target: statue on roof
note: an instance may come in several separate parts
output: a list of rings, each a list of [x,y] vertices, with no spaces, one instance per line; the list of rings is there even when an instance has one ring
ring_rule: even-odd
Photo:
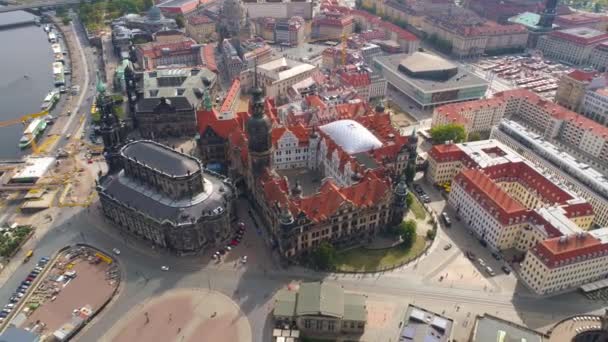
[[[211,111],[212,109],[212,101],[207,87],[205,87],[203,95],[203,109],[206,111]]]

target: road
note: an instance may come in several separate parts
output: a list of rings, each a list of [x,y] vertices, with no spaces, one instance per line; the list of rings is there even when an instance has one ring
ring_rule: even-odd
[[[470,326],[469,317],[486,312],[496,313],[503,317],[522,322],[534,329],[545,329],[550,323],[574,314],[598,312],[603,308],[602,303],[589,302],[575,292],[551,298],[539,298],[529,295],[527,291],[516,284],[516,296],[510,287],[494,281],[490,291],[476,287],[452,287],[447,284],[430,281],[438,272],[443,272],[450,258],[459,257],[455,249],[476,248],[476,253],[483,254],[479,246],[471,246],[463,229],[457,222],[450,231],[440,230],[438,239],[441,243],[449,241],[456,245],[452,252],[446,252],[436,244],[420,262],[392,272],[368,275],[351,275],[323,274],[296,267],[281,270],[272,261],[261,237],[249,228],[244,241],[257,253],[246,266],[234,266],[233,262],[245,247],[239,246],[227,262],[219,264],[212,263],[208,255],[193,257],[177,257],[158,250],[151,249],[149,245],[133,237],[125,235],[115,228],[107,224],[100,214],[97,201],[90,208],[62,208],[34,242],[36,257],[53,255],[59,248],[76,243],[87,243],[108,252],[115,248],[121,249],[119,260],[124,270],[123,284],[119,296],[76,337],[81,341],[98,341],[129,310],[151,297],[175,288],[211,288],[222,292],[235,300],[250,320],[254,341],[270,340],[271,324],[268,317],[274,293],[293,280],[305,281],[316,280],[338,281],[346,290],[367,294],[369,300],[391,303],[401,308],[412,302],[439,312],[445,311],[459,323],[456,331],[458,339],[464,338]],[[16,269],[0,289],[0,298],[8,298],[26,276],[37,258]],[[94,73],[94,57],[79,24],[75,28],[79,39],[78,51],[86,59],[89,76]],[[87,84],[79,101],[78,115],[86,115],[93,100],[93,79],[84,77]],[[247,207],[242,201],[238,206],[239,214],[250,228],[254,225],[245,214]],[[432,206],[437,212],[442,211],[444,202],[428,188],[434,199]],[[64,132],[74,132],[81,125],[80,120],[71,119]],[[170,266],[170,272],[161,272],[160,265]],[[65,145],[64,138],[56,147]]]
[[[79,208],[64,208],[52,223],[52,229],[37,241],[36,256],[51,255],[62,246],[85,242],[106,251],[118,248],[122,251],[119,260],[126,272],[119,298],[97,317],[79,336],[80,341],[99,340],[126,312],[146,299],[174,288],[211,288],[222,292],[234,298],[249,319],[253,330],[254,341],[268,340],[270,329],[268,315],[272,294],[293,280],[319,280],[338,281],[347,290],[363,293],[372,298],[404,306],[411,301],[437,309],[462,306],[461,313],[501,312],[502,317],[519,319],[533,328],[544,327],[562,317],[602,309],[601,303],[590,303],[577,294],[562,295],[557,298],[547,299],[528,296],[513,296],[511,292],[494,292],[456,288],[425,282],[424,277],[408,268],[386,274],[362,276],[322,274],[299,268],[281,269],[275,268],[269,258],[252,258],[248,266],[236,268],[229,262],[219,265],[211,263],[209,256],[180,258],[155,250],[135,238],[121,234],[118,230],[110,226],[101,218],[96,205],[89,209]],[[0,298],[8,298],[28,272],[36,258],[24,266],[20,267],[0,290]],[[434,248],[426,258],[439,260],[444,257],[441,248]],[[244,239],[250,243],[260,239],[259,248],[263,248],[262,239],[250,230]],[[160,265],[170,266],[170,272],[160,271]],[[243,218],[246,206],[241,204],[239,209]],[[251,222],[246,218],[247,225],[252,226]]]

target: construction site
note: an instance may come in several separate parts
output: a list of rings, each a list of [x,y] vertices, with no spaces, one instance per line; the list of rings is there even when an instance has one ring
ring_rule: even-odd
[[[40,272],[29,290],[23,291],[25,295],[22,299],[17,300],[10,316],[3,322],[2,328],[13,327],[23,328],[41,335],[55,341],[66,341],[72,337],[99,311],[110,301],[113,295],[117,292],[120,281],[120,271],[114,259],[102,252],[87,246],[74,246],[63,251],[54,259],[47,263],[48,258],[42,258],[34,272]]]

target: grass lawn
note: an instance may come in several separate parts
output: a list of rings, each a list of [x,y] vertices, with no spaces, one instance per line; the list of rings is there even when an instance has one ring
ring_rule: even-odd
[[[410,209],[415,216],[417,220],[424,220],[426,217],[426,212],[424,208],[417,198],[414,196]]]
[[[423,251],[425,246],[425,237],[418,235],[414,244],[408,251],[399,246],[387,249],[377,250],[369,250],[361,247],[337,253],[335,263],[336,269],[344,271],[378,271],[386,267],[392,267],[393,265],[400,264],[413,259]]]

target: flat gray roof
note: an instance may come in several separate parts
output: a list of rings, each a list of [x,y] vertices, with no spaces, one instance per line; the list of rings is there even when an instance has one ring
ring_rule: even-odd
[[[401,60],[400,64],[406,67],[413,72],[423,72],[445,70],[458,68],[456,67],[458,66],[439,56],[423,52],[415,52],[412,54],[407,56]]]
[[[181,176],[196,172],[200,170],[200,163],[194,158],[175,151],[170,148],[155,142],[146,140],[132,142],[126,145],[122,149],[121,154],[126,157],[137,160],[139,162],[170,175]]]
[[[224,206],[224,196],[229,196],[232,190],[232,188],[226,184],[217,176],[205,173],[204,177],[205,183],[205,191],[192,198],[176,201],[149,187],[139,182],[134,181],[125,176],[123,170],[119,174],[106,176],[100,184],[103,193],[112,197],[116,200],[129,206],[153,218],[158,222],[170,221],[175,225],[182,223],[187,223],[208,213],[222,208],[222,211],[227,210]]]
[[[411,77],[398,70],[399,65],[409,54],[396,54],[394,55],[374,57],[374,61],[382,66],[382,68],[389,70],[403,80],[428,93],[440,91],[453,90],[478,86],[486,86],[489,84],[486,81],[462,68],[458,67],[458,72],[446,81],[431,80]]]
[[[449,318],[426,310],[422,308],[410,304],[408,307],[406,312],[403,326],[397,339],[398,341],[417,342],[448,342],[451,338],[451,333],[453,325],[453,320]]]
[[[505,341],[515,341],[538,342],[543,342],[543,335],[538,332],[505,320],[500,319],[492,316],[485,315],[477,318],[471,342],[483,342],[504,340]]]

